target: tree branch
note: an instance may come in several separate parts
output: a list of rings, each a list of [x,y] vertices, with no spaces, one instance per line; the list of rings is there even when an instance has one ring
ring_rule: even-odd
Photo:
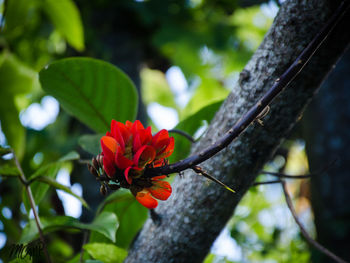
[[[287,85],[299,74],[333,29],[342,18],[344,14],[348,11],[349,5],[349,1],[343,1],[329,20],[303,51],[301,53],[281,76],[275,80],[274,84],[250,110],[240,118],[236,124],[220,139],[211,146],[202,151],[176,163],[165,166],[149,169],[148,173],[152,176],[162,174],[169,174],[179,172],[201,163],[210,158],[225,148],[247,128],[264,110]]]
[[[156,212],[162,217],[161,224],[155,225],[149,218],[132,246],[125,262],[156,262],[160,263],[181,262],[202,262],[215,239],[230,218],[236,206],[255,180],[265,163],[271,158],[283,139],[300,118],[304,108],[314,95],[323,79],[346,48],[350,40],[350,34],[344,34],[344,28],[348,25],[348,21],[341,21],[305,68],[285,90],[274,100],[269,113],[264,119],[264,127],[257,125],[249,125],[245,132],[220,152],[200,165],[203,169],[227,185],[232,186],[237,193],[233,194],[212,183],[208,184],[203,177],[198,176],[192,171],[186,169],[183,179],[176,177],[173,183],[173,193],[167,201],[158,205]],[[192,153],[200,153],[228,131],[267,91],[303,50],[326,22],[334,11],[329,5],[335,1],[324,0],[310,1],[289,0],[283,3],[270,29],[262,43],[246,66],[238,81],[233,87],[231,93],[224,102],[201,139],[192,146]],[[348,13],[345,19],[350,19]]]
[[[348,263],[324,247],[311,237],[306,230],[298,218],[291,199],[287,189],[286,187],[286,183],[282,180],[281,183],[287,205],[295,221],[299,227],[300,231],[308,243],[318,250],[326,255],[335,261],[339,263]]]

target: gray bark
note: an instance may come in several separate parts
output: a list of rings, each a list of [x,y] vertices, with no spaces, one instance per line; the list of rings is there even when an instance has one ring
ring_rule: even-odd
[[[172,185],[173,193],[168,201],[160,204],[156,211],[162,218],[161,224],[157,225],[148,219],[130,251],[125,262],[201,262],[208,252],[212,243],[233,213],[235,208],[256,177],[259,170],[270,157],[297,121],[306,105],[313,96],[325,76],[342,53],[349,42],[350,34],[344,34],[339,29],[330,36],[330,40],[317,53],[304,70],[284,92],[272,103],[270,112],[264,120],[264,127],[254,124],[249,127],[246,132],[221,152],[201,165],[208,172],[236,190],[235,195],[213,183],[209,183],[204,179],[190,171],[186,171],[183,179],[177,177]],[[272,26],[260,46],[246,66],[238,82],[216,115],[207,131],[200,141],[192,147],[192,152],[196,152],[208,146],[229,129],[262,95],[291,63],[319,30],[333,11],[329,3],[334,4],[334,1],[306,1],[290,0],[283,4]]]
[[[346,260],[350,260],[349,248],[350,246],[350,207],[348,203],[350,199],[350,153],[349,149],[350,143],[350,58],[350,50],[348,50],[322,87],[317,97],[308,110],[303,123],[306,129],[306,145],[310,166],[311,172],[315,172],[328,163],[337,160],[326,172],[311,178],[312,205],[314,213],[317,236],[317,240],[322,244]],[[330,260],[316,252],[313,255],[313,262],[327,262]]]

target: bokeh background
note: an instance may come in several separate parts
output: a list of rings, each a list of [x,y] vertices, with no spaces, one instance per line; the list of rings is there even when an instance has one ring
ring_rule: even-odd
[[[83,56],[105,60],[121,68],[133,81],[139,93],[138,118],[146,125],[151,125],[153,133],[162,128],[182,128],[197,138],[201,136],[215,112],[230,91],[240,72],[262,40],[279,8],[282,1],[244,0],[178,0],[120,1],[102,0],[62,0],[56,2],[52,0],[0,0],[0,145],[13,147],[26,174],[32,174],[39,168],[56,160],[73,150],[78,152],[83,160],[91,159],[92,155],[81,148],[80,137],[93,132],[63,110],[57,100],[43,91],[40,86],[37,73],[50,62],[66,57]],[[316,174],[312,180],[289,180],[288,185],[299,217],[311,235],[327,247],[341,255],[346,255],[346,247],[350,247],[349,206],[349,171],[350,155],[348,150],[350,134],[349,79],[349,51],[339,63],[294,131],[263,170],[294,175],[313,173],[327,167],[326,171]],[[205,262],[308,262],[312,259],[316,262],[329,262],[305,242],[285,203],[280,184],[254,186],[243,199],[232,218],[212,246]],[[104,197],[99,192],[99,185],[81,161],[63,163],[55,173],[55,179],[86,200],[92,210],[85,209],[79,200],[61,190],[50,187],[39,200],[38,208],[40,217],[69,216],[85,223],[92,222]],[[25,200],[23,187],[18,179],[0,176],[0,262],[8,262],[11,245],[18,243],[33,216]],[[120,223],[115,244],[126,250],[147,217],[147,211],[126,194],[126,199],[106,205],[103,209],[117,214]],[[47,235],[50,253],[55,262],[78,262],[84,235],[83,231],[58,228]],[[190,143],[175,134],[177,150],[170,161],[175,161],[189,152]],[[89,237],[90,242],[113,242],[93,231]],[[275,179],[262,173],[257,180],[264,181]],[[195,126],[190,124],[192,118],[196,119]],[[33,190],[40,188],[39,182]],[[11,156],[4,156],[2,162]],[[86,252],[83,257],[90,258]]]

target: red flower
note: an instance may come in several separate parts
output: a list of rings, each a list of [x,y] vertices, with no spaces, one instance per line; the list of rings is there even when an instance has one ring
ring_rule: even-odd
[[[156,199],[167,200],[171,193],[171,186],[167,181],[160,181],[167,176],[159,176],[151,178],[143,178],[144,170],[148,167],[156,167],[164,165],[165,159],[171,155],[174,149],[174,138],[168,136],[168,131],[163,129],[153,136],[151,132],[151,127],[144,128],[140,121],[136,120],[133,124],[129,120],[125,124],[112,120],[111,127],[111,131],[101,138],[101,142],[103,159],[103,168],[109,178],[114,179],[123,187],[129,188],[139,202],[147,208],[155,208],[158,203]]]

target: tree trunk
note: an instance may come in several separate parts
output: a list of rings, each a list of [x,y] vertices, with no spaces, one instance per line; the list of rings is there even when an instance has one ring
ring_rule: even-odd
[[[350,153],[349,149],[350,143],[350,58],[350,49],[339,62],[336,67],[322,87],[317,97],[308,110],[306,116],[304,124],[307,133],[306,141],[306,145],[310,166],[311,173],[318,170],[328,163],[337,160],[326,172],[311,178],[312,201],[312,205],[314,213],[318,241],[329,249],[345,259],[350,260],[349,247],[350,249],[350,207],[348,203],[350,199]],[[315,251],[313,258],[313,262],[329,262],[329,259]]]
[[[157,225],[148,219],[130,251],[125,262],[201,262],[207,254],[212,243],[225,225],[239,202],[254,181],[259,171],[300,117],[304,108],[317,90],[325,75],[332,69],[333,65],[341,55],[349,42],[350,34],[345,34],[340,24],[303,71],[293,82],[271,105],[270,113],[264,119],[264,127],[254,124],[249,127],[246,132],[218,154],[201,165],[205,170],[237,191],[234,195],[213,183],[209,183],[204,179],[190,171],[186,171],[183,179],[177,177],[173,184],[173,193],[168,201],[160,204],[156,211],[161,217],[161,223]],[[208,146],[227,131],[264,93],[292,62],[326,22],[334,10],[335,1],[318,0],[314,1],[291,0],[284,2],[272,26],[260,46],[246,66],[232,92],[217,113],[209,128],[201,140],[192,147],[192,152],[197,152]]]

